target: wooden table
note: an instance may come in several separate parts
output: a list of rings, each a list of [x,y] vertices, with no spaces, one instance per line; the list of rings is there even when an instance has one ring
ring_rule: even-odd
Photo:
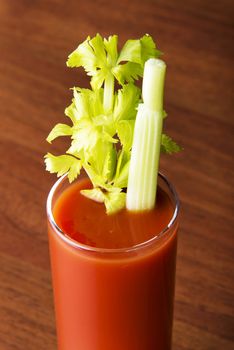
[[[43,156],[47,151],[63,152],[64,142],[56,142],[52,148],[44,141],[53,124],[64,121],[63,110],[70,103],[71,95],[68,87],[87,84],[87,79],[81,70],[68,70],[65,65],[67,56],[88,34],[93,35],[98,32],[105,36],[114,33],[119,33],[121,44],[130,37],[137,38],[145,33],[150,33],[156,40],[168,65],[165,104],[168,115],[166,130],[185,148],[182,153],[173,157],[162,156],[161,168],[175,184],[182,202],[181,224],[178,254],[176,295],[175,299],[174,350],[230,350],[234,348],[233,295],[233,239],[232,235],[233,217],[233,171],[232,167],[233,103],[232,84],[233,80],[232,1],[174,0],[115,1],[111,0],[79,1],[45,0],[38,1],[23,0],[0,0],[0,7],[0,160],[1,177],[0,196],[1,219],[0,224],[0,350],[49,350],[56,349],[56,341],[48,249],[45,207],[46,196],[55,178],[44,171]]]

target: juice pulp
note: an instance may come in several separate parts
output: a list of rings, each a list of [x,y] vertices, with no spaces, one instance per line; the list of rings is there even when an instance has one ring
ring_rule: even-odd
[[[157,204],[155,210],[142,213],[129,213],[126,209],[114,215],[107,216],[103,205],[90,200],[80,194],[80,189],[87,188],[91,186],[86,178],[70,186],[59,196],[54,205],[53,210],[54,219],[59,228],[65,233],[64,237],[56,233],[56,229],[49,222],[49,232],[52,272],[54,291],[59,350],[169,350],[171,346],[171,340],[176,252],[176,229],[147,245],[134,249],[130,249],[135,245],[145,242],[156,236],[167,226],[173,215],[173,205],[167,194],[159,188],[157,194]],[[96,248],[110,249],[106,252],[96,249],[90,251],[78,248],[71,244],[72,240]],[[122,248],[121,252],[113,251]]]

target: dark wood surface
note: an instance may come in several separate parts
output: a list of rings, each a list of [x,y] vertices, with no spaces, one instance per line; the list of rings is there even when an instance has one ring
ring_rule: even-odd
[[[0,172],[1,176],[0,195],[0,350],[56,350],[56,340],[48,249],[45,207],[46,196],[55,178],[44,171],[43,156],[47,151],[61,152],[64,148],[63,140],[52,147],[44,141],[53,124],[64,121],[63,110],[70,103],[71,95],[69,87],[88,84],[83,71],[67,69],[65,63],[68,54],[88,35],[93,35],[98,32],[105,36],[114,33],[119,33],[121,43],[130,37],[135,38],[149,32],[156,40],[168,65],[165,104],[168,115],[166,130],[185,148],[182,153],[174,157],[162,156],[161,169],[175,184],[182,202],[180,233],[178,253],[173,350],[230,350],[234,348],[233,237],[233,96],[233,10],[232,1],[175,0],[141,0],[131,1],[97,0],[93,1],[31,0],[0,0]]]

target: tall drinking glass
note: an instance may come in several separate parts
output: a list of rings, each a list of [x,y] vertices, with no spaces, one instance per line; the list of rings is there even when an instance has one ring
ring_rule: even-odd
[[[65,189],[70,186],[65,175],[59,179],[52,188],[49,194],[47,202],[48,228],[56,319],[58,342],[58,350],[167,350],[171,349],[176,258],[179,200],[173,187],[163,175],[159,175],[158,184],[169,197],[173,207],[173,214],[169,223],[159,234],[147,241],[128,248],[114,249],[103,249],[82,244],[74,240],[64,233],[54,220],[53,209],[56,202]]]

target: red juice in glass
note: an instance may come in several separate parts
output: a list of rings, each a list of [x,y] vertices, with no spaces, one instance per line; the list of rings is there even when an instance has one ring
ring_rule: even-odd
[[[176,257],[178,216],[178,198],[173,188],[164,176],[159,174],[156,206],[154,210],[137,213],[130,212],[125,209],[113,215],[107,215],[104,206],[81,195],[80,190],[92,187],[88,179],[82,179],[69,186],[66,177],[62,177],[54,186],[49,195],[47,203],[50,249],[59,350],[171,350],[171,344]]]

